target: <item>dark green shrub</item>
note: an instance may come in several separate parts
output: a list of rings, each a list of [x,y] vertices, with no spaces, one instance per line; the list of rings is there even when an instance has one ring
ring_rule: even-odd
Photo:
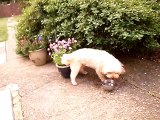
[[[55,39],[58,36],[73,37],[77,39],[80,43],[82,47],[90,47],[104,49],[111,51],[121,51],[128,52],[128,51],[132,52],[141,53],[141,52],[146,53],[150,51],[154,50],[160,47],[158,43],[158,39],[160,35],[160,29],[159,25],[160,21],[160,12],[159,5],[156,1],[148,0],[87,0],[41,0],[41,2],[36,2],[33,6],[32,4],[33,9],[29,12],[28,17],[26,14],[23,24],[30,20],[33,22],[24,25],[27,29],[26,33],[22,32],[30,39],[35,35],[43,31],[44,35],[47,38],[50,34],[54,36]],[[20,37],[23,35],[18,33]]]

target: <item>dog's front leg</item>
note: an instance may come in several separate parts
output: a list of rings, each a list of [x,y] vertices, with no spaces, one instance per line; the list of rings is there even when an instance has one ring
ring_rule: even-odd
[[[101,81],[104,81],[106,79],[102,73],[97,70],[96,71],[96,72]]]
[[[75,63],[70,65],[71,71],[71,72],[70,76],[72,85],[77,85],[76,79],[75,81],[77,75],[79,72],[81,65],[77,63]]]

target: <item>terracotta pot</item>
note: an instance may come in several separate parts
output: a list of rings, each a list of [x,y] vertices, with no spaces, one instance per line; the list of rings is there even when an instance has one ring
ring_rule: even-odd
[[[38,49],[40,50],[30,51],[29,52],[29,57],[30,59],[36,66],[40,66],[46,64],[47,60],[47,53],[46,49]]]
[[[58,69],[58,70],[64,78],[70,78],[70,72],[71,74],[70,66],[60,66],[56,64],[56,65]]]

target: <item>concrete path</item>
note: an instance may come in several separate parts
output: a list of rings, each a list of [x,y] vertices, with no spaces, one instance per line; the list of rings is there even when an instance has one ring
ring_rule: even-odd
[[[0,87],[4,86],[2,87],[4,88],[0,88],[0,106],[0,120],[23,120],[22,115],[21,105],[20,98],[19,94],[14,94],[16,92],[10,91],[12,87],[8,87],[11,86],[7,84],[11,84],[10,83],[3,85],[1,83]],[[6,66],[9,65],[9,61],[12,59],[7,59],[7,57],[13,57],[10,52],[11,50],[13,53],[15,45],[14,28],[15,22],[14,22],[12,17],[8,19],[8,25],[7,23],[8,33],[8,41],[2,42],[0,42],[0,66],[1,75],[5,72],[5,69],[4,69]],[[18,93],[18,89],[16,87],[17,91]],[[12,45],[10,45],[11,43],[12,41]],[[1,66],[5,66],[4,67],[1,67]],[[2,77],[1,81],[3,79]],[[13,41],[11,40],[14,39]],[[13,96],[12,93],[12,92],[13,92]],[[17,86],[16,84],[15,86]]]
[[[6,62],[6,42],[0,42],[0,64],[2,64]]]
[[[15,42],[16,44],[15,33],[11,26],[9,30],[10,36],[7,42],[7,62],[0,65],[0,87],[13,83],[18,84],[20,89],[20,94],[22,98],[22,108],[24,120],[160,120],[160,72],[160,64],[153,62],[145,60],[141,60],[132,58],[125,58],[121,60],[125,65],[127,72],[123,79],[120,79],[117,83],[116,89],[112,92],[107,92],[102,90],[100,81],[94,71],[88,68],[89,74],[86,76],[79,75],[77,79],[78,83],[78,86],[72,86],[70,80],[62,78],[57,69],[53,63],[48,63],[43,66],[35,66],[28,58],[24,58],[19,56],[15,54]]]

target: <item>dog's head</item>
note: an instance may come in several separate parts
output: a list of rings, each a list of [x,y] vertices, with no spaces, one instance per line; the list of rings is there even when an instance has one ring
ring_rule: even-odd
[[[124,65],[120,63],[121,64],[111,64],[105,67],[104,66],[103,73],[104,74],[105,74],[107,78],[114,79],[115,78],[116,79],[120,77],[120,75],[124,74],[126,72],[124,68]]]
[[[62,55],[61,60],[62,64],[69,65],[70,65],[71,59],[70,54],[63,54],[63,57]]]
[[[125,73],[125,70],[122,66],[121,70],[122,68],[121,72],[110,72],[106,73],[106,77],[111,79],[115,79],[114,78],[116,79],[120,77],[119,76]]]

